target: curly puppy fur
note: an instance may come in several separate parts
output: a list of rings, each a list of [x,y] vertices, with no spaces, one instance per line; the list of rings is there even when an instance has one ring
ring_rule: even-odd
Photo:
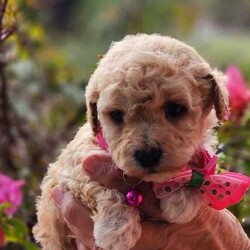
[[[212,128],[223,118],[227,111],[228,101],[224,74],[210,67],[197,53],[193,48],[173,38],[157,35],[140,34],[133,36],[126,36],[122,41],[113,43],[93,74],[86,89],[86,96],[88,115],[88,122],[80,129],[75,138],[62,153],[57,161],[49,166],[48,172],[41,185],[42,193],[37,202],[37,208],[38,222],[34,229],[35,238],[41,244],[42,248],[48,250],[71,249],[71,240],[70,233],[65,224],[51,198],[51,189],[58,184],[63,184],[80,201],[93,211],[94,235],[97,246],[107,250],[127,250],[133,247],[141,235],[140,218],[137,210],[126,205],[122,194],[116,190],[110,190],[91,180],[82,170],[84,162],[90,155],[104,153],[98,146],[95,136],[98,131],[102,130],[109,147],[109,152],[114,162],[126,175],[152,182],[161,182],[171,177],[191,160],[199,163],[199,151],[204,148],[212,153],[216,141],[212,134]],[[167,221],[181,223],[189,222],[196,215],[203,203],[199,193],[184,188],[174,194],[167,200],[161,199],[161,207]],[[139,166],[134,156],[137,150],[147,150],[152,148],[160,148],[162,152],[160,163],[152,168],[148,169]],[[168,117],[164,111],[168,103],[174,103],[185,107],[185,113],[177,118]],[[118,124],[111,119],[110,114],[114,111],[123,112],[122,122]]]

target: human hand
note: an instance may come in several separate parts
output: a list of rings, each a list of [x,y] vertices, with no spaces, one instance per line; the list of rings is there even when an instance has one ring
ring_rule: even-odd
[[[58,186],[53,189],[52,197],[59,208],[69,228],[76,239],[77,246],[77,250],[96,249],[93,236],[93,223],[90,210],[74,199],[70,193],[61,186]],[[84,163],[84,170],[91,178],[91,179],[99,182],[106,187],[118,189],[123,193],[126,193],[130,188],[123,180],[121,170],[114,171],[111,166],[112,162],[108,155],[95,156],[88,158]],[[142,224],[142,235],[134,249],[137,250],[158,249],[164,246],[165,237],[159,237],[159,234],[165,235],[166,228],[167,224],[162,222],[156,222],[144,221]],[[140,210],[145,214],[151,217],[157,218],[161,218],[161,213],[158,200],[156,199],[151,187],[150,183],[143,182],[137,186],[143,193],[145,197],[143,203],[140,207]],[[133,183],[135,182],[135,178],[128,178],[127,181]]]
[[[93,234],[93,230],[94,226],[91,218],[91,214],[90,210],[74,199],[74,197],[68,191],[64,190],[62,186],[58,186],[53,189],[52,197],[60,210],[67,225],[74,236],[76,240],[77,250],[102,250],[95,246]],[[168,224],[159,222],[146,221],[142,221],[142,233],[141,237],[137,243],[133,250],[143,250],[162,249],[165,245],[168,238],[167,230]]]

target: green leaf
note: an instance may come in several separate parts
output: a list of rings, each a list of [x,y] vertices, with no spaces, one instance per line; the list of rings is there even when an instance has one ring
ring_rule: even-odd
[[[39,250],[39,247],[37,246],[33,243],[27,240],[28,231],[28,227],[26,225],[22,220],[15,218],[10,217],[6,217],[5,220],[4,226],[3,228],[6,239],[6,242],[11,242],[20,244],[27,250]]]
[[[40,248],[33,243],[28,241],[23,241],[22,244],[25,248],[27,250],[40,250]]]
[[[5,210],[9,208],[10,206],[11,208],[11,204],[7,202],[3,202],[5,203],[1,203],[0,206],[0,215],[3,216],[5,215]]]
[[[27,227],[22,220],[14,218],[9,218],[7,219],[7,223],[5,226],[4,231],[6,236],[6,240],[10,242],[17,242],[22,243],[28,233],[28,229]]]

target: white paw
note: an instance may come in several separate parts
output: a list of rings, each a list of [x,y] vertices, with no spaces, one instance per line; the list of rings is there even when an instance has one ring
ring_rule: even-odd
[[[99,214],[97,219],[96,217],[94,228],[94,235],[97,246],[103,249],[108,250],[128,250],[132,248],[140,237],[141,233],[140,217],[138,211],[132,208],[123,205],[122,209],[118,209],[110,210],[110,213],[105,213],[105,217],[102,218]]]
[[[163,198],[161,200],[161,205],[160,205],[163,212],[163,215],[166,220],[172,223],[182,224],[191,221],[196,215],[198,211],[203,203],[203,200],[198,190],[194,190],[186,188],[182,188],[182,189],[174,193],[169,197],[167,199]]]

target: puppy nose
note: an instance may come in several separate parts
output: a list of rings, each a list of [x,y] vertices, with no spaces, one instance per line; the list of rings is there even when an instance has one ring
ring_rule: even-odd
[[[134,155],[135,160],[138,162],[141,167],[146,168],[150,168],[155,166],[159,164],[162,154],[162,149],[152,148],[148,150],[137,150]]]

